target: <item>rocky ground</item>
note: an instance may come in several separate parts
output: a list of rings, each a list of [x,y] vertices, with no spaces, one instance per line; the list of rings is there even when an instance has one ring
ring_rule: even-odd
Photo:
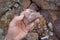
[[[12,20],[15,15],[20,15],[20,11],[21,13],[24,9],[29,8],[31,8],[32,9],[40,12],[43,16],[40,20],[40,22],[34,26],[36,27],[30,31],[29,32],[26,37],[21,40],[53,40],[53,29],[52,22],[53,22],[57,19],[57,15],[60,15],[60,8],[59,10],[60,6],[60,0],[45,0],[47,1],[41,0],[0,0],[0,40],[4,40],[3,39],[7,32],[9,25],[10,21]]]

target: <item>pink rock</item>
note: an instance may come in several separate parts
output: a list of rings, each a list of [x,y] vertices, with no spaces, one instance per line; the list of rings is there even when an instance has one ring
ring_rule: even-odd
[[[30,9],[26,9],[25,11],[20,14],[24,14],[25,15],[24,20],[24,22],[26,25],[32,22],[36,19],[41,17],[40,13]]]

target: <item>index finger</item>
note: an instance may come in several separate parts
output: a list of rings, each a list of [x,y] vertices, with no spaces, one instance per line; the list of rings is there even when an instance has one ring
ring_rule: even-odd
[[[24,16],[25,15],[21,15],[19,16],[15,16],[11,22],[10,23],[10,24],[15,23],[18,21],[19,21],[23,20]]]
[[[24,17],[24,15],[19,15],[21,16],[15,16],[15,20],[22,20]]]

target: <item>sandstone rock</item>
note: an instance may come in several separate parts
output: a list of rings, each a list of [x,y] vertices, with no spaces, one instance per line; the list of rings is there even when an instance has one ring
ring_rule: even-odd
[[[32,9],[38,11],[39,9],[36,4],[33,3],[27,8]]]
[[[37,5],[43,9],[48,9],[55,10],[59,10],[57,6],[56,4],[55,6],[55,0],[32,0],[33,2],[37,4]]]
[[[24,14],[25,15],[24,22],[26,25],[34,21],[35,19],[40,18],[41,18],[41,17],[40,13],[35,11],[31,9],[27,9],[20,14]]]
[[[25,9],[30,6],[30,2],[31,4],[30,0],[20,0],[22,1],[21,4],[24,9]]]

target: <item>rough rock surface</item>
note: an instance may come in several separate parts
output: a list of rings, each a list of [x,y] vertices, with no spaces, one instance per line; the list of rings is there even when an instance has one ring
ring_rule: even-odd
[[[31,3],[30,0],[22,0],[21,4],[24,9],[25,9],[30,6]]]
[[[28,33],[26,37],[27,40],[38,40],[38,34],[36,33]]]
[[[32,9],[38,11],[40,9],[36,6],[37,5],[33,3],[27,8]]]
[[[59,10],[58,6],[56,5],[60,4],[56,2],[60,0],[55,1],[57,0],[32,0],[33,2],[37,4],[37,5],[43,9],[47,9],[54,10]]]
[[[41,17],[40,13],[30,9],[27,9],[20,14],[24,14],[25,15],[24,20],[24,22],[26,25],[34,21],[35,19],[40,18],[41,18]]]

